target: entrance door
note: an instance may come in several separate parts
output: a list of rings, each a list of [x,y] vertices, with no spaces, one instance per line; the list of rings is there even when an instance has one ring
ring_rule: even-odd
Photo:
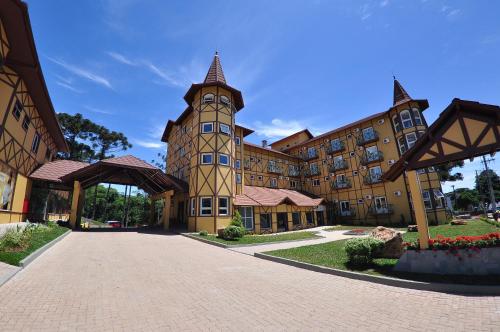
[[[177,214],[177,224],[179,225],[183,225],[185,222],[185,215],[184,206],[184,202],[180,202],[178,203]]]
[[[375,208],[378,214],[379,213],[386,213],[387,211],[387,204],[386,197],[382,196],[378,196],[380,197],[375,197]]]
[[[288,229],[288,222],[287,213],[277,213],[277,217],[278,231],[287,231]]]
[[[325,224],[324,219],[324,215],[323,211],[316,211],[317,226],[324,226]]]

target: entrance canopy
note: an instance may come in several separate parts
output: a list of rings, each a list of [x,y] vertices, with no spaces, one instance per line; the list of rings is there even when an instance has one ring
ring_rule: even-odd
[[[500,107],[471,101],[462,100],[455,98],[447,108],[442,112],[438,118],[428,129],[423,136],[418,139],[415,145],[402,156],[382,177],[387,180],[394,181],[406,170],[414,170],[432,166],[476,157],[487,154],[493,154],[500,149]]]
[[[88,164],[79,162],[63,160],[56,161],[44,164],[29,177],[35,180],[52,183],[60,187],[73,188],[73,183],[78,180],[83,190],[101,183],[107,183],[125,185],[133,185],[138,187],[151,195],[156,195],[170,190],[187,191],[187,184],[182,181],[164,173],[162,170],[131,155],[121,157],[111,158],[102,160],[93,164]]]

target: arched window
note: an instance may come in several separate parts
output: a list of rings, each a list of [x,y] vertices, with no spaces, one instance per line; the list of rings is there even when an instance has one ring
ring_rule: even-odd
[[[403,126],[405,129],[408,128],[413,127],[413,124],[409,110],[403,110],[400,114],[402,121]]]
[[[210,103],[214,102],[215,98],[214,94],[210,93],[208,93],[203,96],[203,103]]]
[[[221,95],[219,99],[220,99],[220,103],[227,106],[230,105],[230,100],[227,96]]]
[[[393,125],[396,132],[399,132],[401,130],[401,126],[399,120],[398,115],[394,115],[392,119],[393,121]]]
[[[417,108],[414,108],[412,109],[413,113],[416,126],[417,125],[423,125],[423,123],[420,112],[419,111]]]

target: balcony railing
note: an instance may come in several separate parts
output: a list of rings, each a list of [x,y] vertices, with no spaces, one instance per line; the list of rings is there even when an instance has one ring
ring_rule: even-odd
[[[329,171],[332,173],[337,171],[346,169],[348,168],[348,164],[347,160],[343,159],[342,160],[334,161],[334,163],[329,167]]]
[[[367,165],[373,162],[378,162],[383,160],[383,154],[381,151],[371,152],[366,151],[361,157],[360,163],[363,165]]]
[[[345,150],[345,144],[343,141],[339,141],[339,142],[329,145],[326,149],[326,153],[329,154],[331,154],[339,152]]]
[[[300,176],[300,171],[297,169],[289,169],[288,176],[296,177]]]
[[[346,179],[342,181],[332,181],[331,184],[332,188],[335,189],[340,189],[351,188],[352,186],[351,180],[350,179]]]
[[[338,210],[336,211],[336,215],[339,217],[354,217],[356,215],[356,211],[354,207],[352,207],[348,210]]]
[[[358,137],[357,138],[357,145],[364,145],[373,142],[377,141],[379,138],[378,132],[374,130],[374,131],[368,134],[367,133],[363,133]]]
[[[307,177],[316,176],[321,174],[320,168],[318,167],[319,168],[306,169],[304,172],[304,176]]]
[[[269,164],[268,165],[267,169],[269,173],[279,174],[283,174],[283,169],[280,167],[275,165]]]
[[[382,174],[378,174],[374,175],[373,174],[369,174],[364,177],[364,184],[369,185],[371,185],[383,182],[382,178]]]
[[[393,205],[391,204],[386,204],[383,206],[379,207],[373,206],[369,207],[368,212],[372,215],[389,215],[394,213]]]
[[[308,151],[300,157],[305,161],[307,161],[318,158],[318,152],[315,148],[313,151]]]

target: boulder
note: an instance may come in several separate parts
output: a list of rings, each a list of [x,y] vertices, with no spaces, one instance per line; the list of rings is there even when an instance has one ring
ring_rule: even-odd
[[[403,240],[401,232],[399,232],[393,229],[381,226],[376,227],[369,235],[384,242],[384,248],[375,256],[382,258],[399,258],[403,253]]]

